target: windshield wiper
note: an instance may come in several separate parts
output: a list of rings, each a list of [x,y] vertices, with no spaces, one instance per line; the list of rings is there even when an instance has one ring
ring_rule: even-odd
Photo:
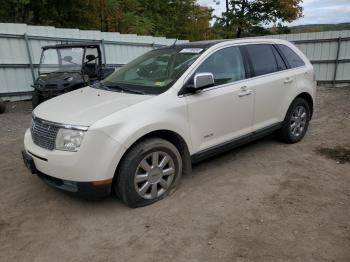
[[[129,89],[113,83],[109,84],[101,83],[100,81],[99,86],[107,90],[112,91],[113,89],[122,92],[132,93],[136,94],[140,94],[144,95],[146,93],[140,90]]]
[[[104,85],[100,82],[97,82],[92,85],[94,88],[100,89],[104,89],[110,91],[112,91],[108,86]]]
[[[125,92],[129,93],[140,94],[145,95],[145,92],[144,92],[140,90],[136,90],[130,89],[124,87],[121,89]]]

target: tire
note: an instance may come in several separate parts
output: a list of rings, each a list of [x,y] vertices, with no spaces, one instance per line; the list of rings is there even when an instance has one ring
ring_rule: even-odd
[[[117,196],[128,206],[134,208],[149,205],[162,199],[168,195],[175,187],[180,179],[182,171],[182,159],[178,150],[173,144],[165,140],[157,138],[151,138],[140,142],[131,147],[123,159],[118,169],[114,183],[114,189]],[[166,170],[168,174],[164,174]]]
[[[6,110],[6,106],[4,102],[0,99],[0,114],[5,113]]]
[[[296,98],[290,106],[288,110],[281,129],[277,133],[278,139],[283,142],[290,143],[296,143],[302,140],[306,133],[309,125],[310,117],[310,107],[306,100],[302,98]]]
[[[39,92],[33,91],[32,96],[32,108],[34,109],[42,102],[42,98],[41,97],[38,93]]]

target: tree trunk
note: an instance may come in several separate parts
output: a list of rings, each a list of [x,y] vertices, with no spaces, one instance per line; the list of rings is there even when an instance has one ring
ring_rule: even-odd
[[[236,34],[236,38],[241,38],[242,28],[240,27],[238,27]]]
[[[103,0],[100,0],[99,10],[100,12],[100,30],[102,33],[103,29],[103,20],[104,22],[103,13],[104,9],[103,8]]]
[[[239,17],[239,21],[237,30],[236,35],[237,38],[241,38],[241,36],[243,28],[245,16],[245,12],[247,7],[247,0],[242,0],[241,5],[241,9],[238,16]]]
[[[229,13],[229,2],[230,1],[226,0],[226,16],[227,14],[226,21],[226,39],[229,39],[230,38],[229,27],[229,21],[228,17]]]

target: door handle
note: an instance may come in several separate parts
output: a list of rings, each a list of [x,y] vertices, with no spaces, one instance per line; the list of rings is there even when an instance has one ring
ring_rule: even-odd
[[[284,81],[285,84],[292,83],[293,82],[293,78],[291,77],[287,77]]]
[[[241,91],[238,95],[240,97],[248,96],[252,94],[252,90],[250,90],[246,87],[248,86],[244,86],[240,88],[240,92]]]

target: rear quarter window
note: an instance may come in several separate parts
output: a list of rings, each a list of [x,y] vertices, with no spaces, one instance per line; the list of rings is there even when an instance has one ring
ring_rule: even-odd
[[[253,44],[245,46],[246,51],[250,59],[254,73],[255,76],[258,76],[267,74],[279,71],[272,45],[268,44]]]
[[[304,61],[290,48],[288,46],[280,44],[277,44],[278,48],[281,52],[287,61],[290,67],[293,68],[299,67],[305,65]]]

